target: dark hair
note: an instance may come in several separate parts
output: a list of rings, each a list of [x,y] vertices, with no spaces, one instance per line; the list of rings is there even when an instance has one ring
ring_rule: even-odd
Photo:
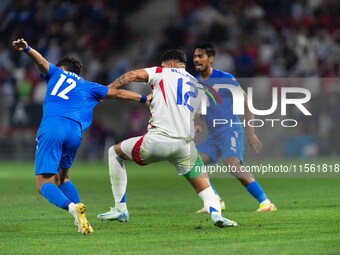
[[[187,63],[187,60],[185,52],[181,50],[177,49],[172,49],[165,52],[161,55],[160,60],[161,62],[169,60],[176,60],[185,64]]]
[[[81,62],[78,58],[74,57],[63,57],[57,64],[58,67],[64,66],[65,67],[67,71],[72,72],[78,75],[81,73],[83,66]]]
[[[204,43],[197,44],[194,49],[194,50],[199,49],[205,50],[205,52],[209,57],[211,56],[215,56],[216,52],[214,48],[214,45],[208,42],[204,42]]]

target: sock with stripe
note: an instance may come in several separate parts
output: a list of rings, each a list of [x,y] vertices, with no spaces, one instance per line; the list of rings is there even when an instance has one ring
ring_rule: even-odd
[[[118,210],[122,211],[126,211],[127,210],[126,201],[126,195],[127,179],[126,168],[125,170],[124,160],[120,157],[119,157],[115,151],[113,146],[111,147],[110,147],[108,151],[109,171],[111,186],[111,187],[115,202],[115,206]]]
[[[204,208],[211,214],[216,214],[221,215],[221,209],[219,199],[217,195],[215,193],[211,186],[210,187],[198,193],[198,196],[202,199],[204,204]]]

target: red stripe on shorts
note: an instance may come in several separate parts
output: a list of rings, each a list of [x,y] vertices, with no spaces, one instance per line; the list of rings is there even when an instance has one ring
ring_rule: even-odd
[[[142,161],[140,155],[140,148],[142,144],[144,136],[142,136],[136,143],[133,148],[132,151],[132,157],[133,161],[140,165],[144,166],[145,165]]]

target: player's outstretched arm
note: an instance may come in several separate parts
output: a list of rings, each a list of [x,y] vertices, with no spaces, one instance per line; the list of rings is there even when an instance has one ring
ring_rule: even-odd
[[[105,98],[110,99],[121,99],[135,101],[149,104],[151,101],[152,97],[149,95],[150,96],[141,95],[137,93],[130,91],[121,89],[117,89],[112,87],[110,87],[107,94]]]
[[[111,83],[110,82],[109,87],[117,88],[127,85],[132,82],[148,82],[148,73],[143,69],[138,69],[136,70],[135,70],[127,72],[116,79]]]
[[[22,38],[14,41],[12,43],[13,48],[19,51],[24,51],[27,55],[35,64],[39,70],[43,75],[46,75],[49,69],[49,64],[47,60],[37,51],[30,47],[29,46],[27,42]]]
[[[247,128],[247,133],[248,141],[250,145],[255,151],[257,153],[259,153],[260,152],[262,148],[262,144],[261,142],[255,133],[254,129],[255,128],[247,124],[246,130]],[[244,92],[244,105],[246,116],[246,123],[248,123],[248,121],[254,118],[254,114],[249,110],[248,103],[248,98],[246,94]]]

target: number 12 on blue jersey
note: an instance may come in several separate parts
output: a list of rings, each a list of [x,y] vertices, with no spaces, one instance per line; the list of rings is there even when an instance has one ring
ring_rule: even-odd
[[[57,96],[62,98],[66,100],[70,99],[69,98],[67,95],[70,91],[76,87],[76,81],[71,78],[66,79],[68,77],[63,74],[60,74],[60,77],[58,81],[54,87],[51,93],[52,96]],[[58,91],[61,86],[64,82],[66,80],[67,85],[68,84],[70,85],[57,94]]]
[[[189,81],[187,81],[184,85],[184,86],[187,85],[191,87],[191,90],[184,93],[184,96],[183,93],[183,78],[179,78],[177,84],[177,99],[176,103],[179,105],[183,105],[187,107],[192,113],[194,109],[188,102],[190,97],[195,98],[199,95],[198,94],[199,91],[196,85],[193,83]]]

